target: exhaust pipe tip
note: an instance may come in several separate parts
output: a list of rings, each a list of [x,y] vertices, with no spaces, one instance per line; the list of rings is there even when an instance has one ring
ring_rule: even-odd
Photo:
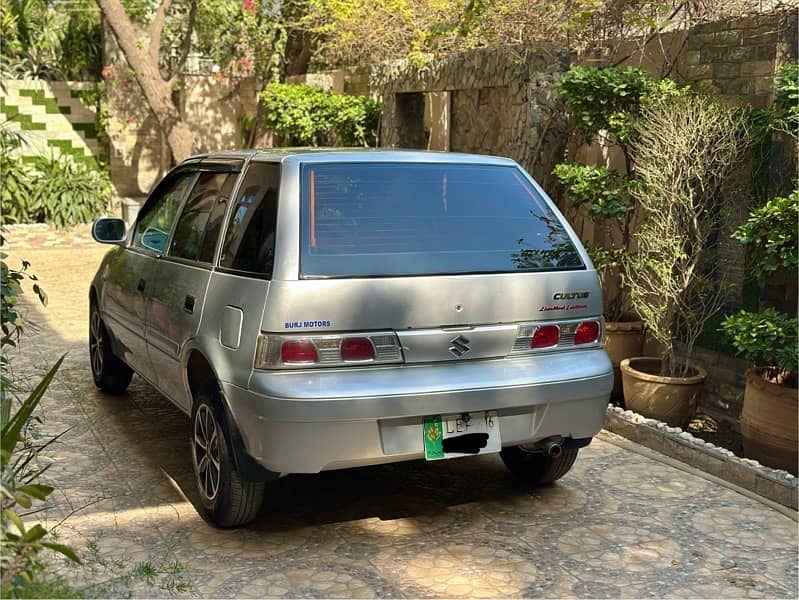
[[[548,456],[552,458],[556,458],[560,457],[563,451],[562,447],[560,443],[556,441],[550,441],[545,444],[545,451]]]

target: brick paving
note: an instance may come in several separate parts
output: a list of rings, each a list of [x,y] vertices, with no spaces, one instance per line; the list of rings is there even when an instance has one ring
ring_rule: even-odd
[[[87,358],[88,285],[105,248],[77,241],[45,249],[22,245],[12,247],[11,261],[23,256],[30,260],[51,300],[46,308],[30,306],[29,315],[36,328],[14,359],[18,377],[37,375],[65,351],[68,356],[42,407],[45,432],[68,431],[49,453],[54,466],[46,474],[59,491],[44,516],[50,525],[77,509],[58,530],[61,540],[82,549],[91,543],[110,561],[176,560],[187,567],[181,577],[193,587],[187,595],[207,597],[703,597],[712,598],[797,597],[797,521],[763,503],[630,450],[637,447],[605,434],[582,452],[573,470],[554,486],[528,490],[513,480],[495,455],[431,463],[423,461],[284,478],[271,485],[258,519],[248,528],[223,532],[210,526],[198,514],[190,466],[188,419],[137,376],[125,396],[108,397],[94,389]],[[164,590],[136,587],[134,595],[165,595]]]
[[[96,247],[96,242],[91,238],[91,225],[83,225],[62,229],[56,229],[45,224],[22,224],[18,225],[3,226],[2,232],[6,240],[8,248],[16,250],[29,249],[39,250],[47,248],[72,248],[90,246]]]

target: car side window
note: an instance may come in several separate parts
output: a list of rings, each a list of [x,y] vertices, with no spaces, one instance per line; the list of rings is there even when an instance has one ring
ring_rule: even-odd
[[[277,220],[277,204],[279,187],[280,169],[278,164],[256,162],[250,165],[240,186],[240,190],[231,214],[222,249],[219,266],[229,269],[265,275],[271,278],[274,261],[275,239]]]
[[[235,175],[224,172],[201,172],[179,216],[170,248],[169,255],[190,260],[197,260],[199,255],[209,218],[214,210],[221,192],[227,180],[231,178],[235,179]]]
[[[151,197],[137,223],[133,239],[133,246],[150,250],[162,254],[166,251],[166,246],[170,231],[184,195],[197,174],[193,172],[183,172],[167,179],[160,184]]]
[[[204,263],[213,263],[214,253],[224,220],[226,209],[228,205],[233,188],[238,177],[238,173],[233,173],[228,176],[223,185],[220,192],[216,203],[210,215],[199,253],[198,260]]]

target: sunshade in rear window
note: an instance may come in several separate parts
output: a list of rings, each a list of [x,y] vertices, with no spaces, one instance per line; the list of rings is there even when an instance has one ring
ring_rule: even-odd
[[[304,165],[302,169],[301,272],[303,277],[361,277],[560,270],[585,268],[578,253],[556,215],[519,169],[513,166],[428,163],[319,163]]]

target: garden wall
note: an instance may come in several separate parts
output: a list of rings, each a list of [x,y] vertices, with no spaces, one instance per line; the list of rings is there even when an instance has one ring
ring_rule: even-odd
[[[79,161],[95,164],[97,159],[107,155],[107,150],[98,139],[99,134],[96,123],[96,108],[89,99],[96,84],[89,82],[50,82],[39,80],[5,80],[2,84],[5,90],[0,99],[0,112],[9,130],[24,132],[26,143],[18,150],[22,156],[32,156],[41,154],[68,155]]]
[[[566,139],[566,122],[558,96],[556,84],[559,75],[568,68],[568,56],[554,46],[542,45],[535,48],[517,47],[477,50],[456,55],[444,61],[433,62],[420,70],[404,61],[373,66],[371,76],[371,90],[383,99],[381,145],[494,154],[513,158],[530,171],[545,187],[551,176],[552,167],[562,156]]]
[[[108,79],[110,158],[111,177],[116,194],[127,202],[137,202],[144,198],[153,186],[170,167],[171,156],[166,141],[146,103],[137,84],[131,75],[115,75]],[[239,149],[242,144],[241,116],[255,114],[255,89],[253,80],[232,80],[210,76],[185,76],[179,98],[182,111],[194,135],[195,149],[197,153],[212,150]]]

